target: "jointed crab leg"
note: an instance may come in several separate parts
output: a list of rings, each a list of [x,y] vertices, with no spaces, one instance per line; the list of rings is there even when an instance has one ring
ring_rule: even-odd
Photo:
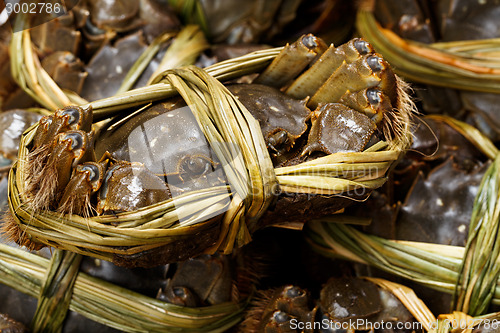
[[[93,144],[91,131],[92,115],[91,109],[83,109],[79,107],[67,107],[56,111],[53,116],[43,117],[34,136],[33,145],[28,156],[28,165],[26,185],[26,193],[29,199],[28,203],[34,211],[51,208],[60,197],[70,178],[72,169],[79,163],[93,158],[91,148]]]
[[[281,87],[297,77],[307,66],[321,55],[327,48],[326,44],[320,39],[310,34],[302,36],[302,37],[294,43],[286,46],[267,68],[259,76],[254,82],[274,87]]]
[[[334,70],[340,67],[343,62],[351,63],[357,60],[362,56],[374,52],[370,44],[363,40],[358,38],[336,47],[332,44],[311,67],[302,74],[287,88],[286,93],[291,96],[297,99],[302,99],[308,96],[313,96],[316,92],[332,74]]]
[[[395,83],[395,78],[391,78],[385,73],[390,69],[383,59],[375,55],[366,55],[354,62],[349,64],[345,62],[339,67],[317,91],[311,98],[308,104],[312,107],[316,107],[320,102],[338,102],[346,92],[358,91],[370,87],[374,87],[379,85],[389,90],[390,83],[384,82],[390,80]]]

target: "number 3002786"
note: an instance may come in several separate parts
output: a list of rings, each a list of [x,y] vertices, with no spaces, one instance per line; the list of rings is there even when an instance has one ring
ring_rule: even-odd
[[[17,13],[32,14],[42,13],[53,14],[59,14],[64,12],[64,8],[61,4],[56,2],[54,3],[49,2],[25,3],[11,3],[6,1],[6,10],[8,14],[14,13],[19,14]]]

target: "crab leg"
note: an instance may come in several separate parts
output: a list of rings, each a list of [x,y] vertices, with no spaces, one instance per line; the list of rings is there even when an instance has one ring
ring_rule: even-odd
[[[107,160],[101,163],[93,162],[87,162],[77,165],[60,199],[57,211],[63,214],[74,214],[86,217],[90,217],[93,210],[90,200],[92,194],[98,191],[102,184],[107,164]]]
[[[349,64],[345,62],[339,67],[317,91],[311,98],[308,104],[311,107],[316,108],[319,103],[338,102],[347,91],[356,91],[371,87],[377,86],[381,81],[381,73],[383,69],[379,65],[380,61],[384,61],[376,55],[366,55],[357,61]]]
[[[323,84],[329,77],[333,71],[341,66],[343,62],[351,63],[357,60],[364,55],[374,53],[373,49],[369,43],[359,38],[358,39],[354,39],[336,48],[332,44],[310,68],[301,75],[290,85],[286,91],[287,94],[297,99],[302,99],[308,96],[312,96]]]
[[[60,197],[69,180],[73,167],[79,163],[93,158],[92,145],[93,133],[86,133],[91,130],[92,116],[91,109],[83,109],[79,107],[67,107],[56,111],[54,115],[42,118],[35,134],[30,154],[28,155],[26,187],[25,191],[29,199],[29,204],[33,210],[50,209]]]
[[[294,43],[286,46],[267,68],[257,78],[254,82],[274,87],[281,87],[297,77],[305,68],[327,49],[326,44],[320,39],[310,34],[303,36]]]

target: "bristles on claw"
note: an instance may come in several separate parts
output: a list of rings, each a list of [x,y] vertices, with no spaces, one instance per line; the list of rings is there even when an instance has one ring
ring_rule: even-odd
[[[277,290],[271,289],[272,290],[258,291],[256,294],[250,305],[248,310],[246,311],[244,320],[237,326],[237,331],[243,333],[255,333],[259,332],[260,326],[263,319],[264,314],[266,310],[269,306],[276,291]]]
[[[35,192],[29,192],[28,201],[28,207],[34,211],[45,210],[49,210],[52,203],[56,195],[56,190],[58,183],[58,178],[56,162],[54,161],[50,163],[47,163],[38,175],[34,177],[35,185]]]
[[[411,117],[415,114],[417,114],[417,109],[415,104],[409,94],[411,88],[408,83],[402,80],[399,76],[395,75],[398,100],[396,107],[390,112],[385,112],[383,122],[382,129],[385,139],[393,146],[407,147],[411,142],[412,138],[410,128],[412,125]]]
[[[267,249],[262,249],[250,246],[241,251],[238,251],[232,255],[236,263],[235,277],[233,280],[233,285],[232,300],[235,302],[239,302],[247,298],[254,293],[259,282],[262,278],[268,275],[266,272],[268,271],[270,265],[268,255],[265,251]]]
[[[58,206],[57,212],[61,214],[61,218],[64,214],[71,215],[75,214],[87,218],[93,216],[96,212],[95,208],[92,206],[90,198],[92,194],[88,193],[83,196],[83,203],[82,203],[80,195],[67,196],[67,199]]]
[[[35,251],[39,250],[46,245],[34,242],[26,237],[25,238],[25,233],[20,227],[14,218],[11,212],[4,212],[1,217],[0,230],[0,234],[3,239],[17,243],[20,246],[25,247],[29,251]]]
[[[26,170],[24,170],[26,177],[26,182],[25,189],[26,193],[34,193],[37,187],[36,183],[38,178],[46,163],[50,154],[49,145],[43,145],[32,150],[34,151],[29,152],[26,158],[27,160],[25,164],[26,166]]]

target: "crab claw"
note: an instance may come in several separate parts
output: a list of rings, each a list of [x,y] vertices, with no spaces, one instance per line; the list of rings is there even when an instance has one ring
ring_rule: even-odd
[[[330,154],[342,151],[361,151],[369,141],[376,128],[375,123],[369,119],[366,115],[351,109],[343,104],[337,103],[328,103],[319,106],[315,113],[316,116],[312,118],[312,126],[308,138],[307,144],[302,152],[302,156],[316,152],[321,152],[325,154]]]
[[[259,297],[259,302],[254,305],[247,313],[246,317],[241,326],[242,331],[282,333],[296,331],[291,329],[291,323],[296,322],[300,322],[308,326],[313,324],[316,314],[316,308],[311,309],[312,301],[308,292],[296,286],[291,285],[287,285],[274,290],[261,291]],[[308,329],[303,332],[309,332]]]
[[[44,117],[40,120],[38,128],[34,135],[33,144],[33,148],[36,149],[44,145],[50,144],[57,134],[70,130],[81,130],[87,132],[91,131],[92,119],[92,111],[91,107],[84,109],[78,106],[69,106],[55,111],[54,115]]]
[[[83,108],[76,106],[69,106],[62,109],[56,110],[53,115],[43,117],[39,122],[38,127],[34,135],[30,151],[27,157],[28,162],[26,172],[26,193],[30,196],[37,196],[36,202],[32,200],[34,210],[48,205],[37,202],[43,195],[37,193],[41,187],[46,187],[39,182],[46,182],[43,177],[48,174],[52,174],[54,170],[48,171],[46,170],[50,164],[48,162],[51,156],[55,154],[53,151],[58,144],[56,139],[59,134],[74,130],[80,130],[87,133],[91,130],[92,118],[92,111],[91,107]],[[73,140],[79,140],[74,135]]]
[[[64,190],[57,209],[61,214],[74,214],[88,217],[92,215],[91,196],[99,190],[103,182],[107,163],[107,161],[101,163],[93,162],[86,162],[76,166],[69,182]]]
[[[171,193],[165,182],[146,168],[143,164],[137,162],[133,163],[120,161],[107,170],[98,198],[97,209],[98,214],[105,214],[136,210],[171,198]]]
[[[86,159],[90,155],[89,151],[91,140],[90,136],[93,135],[80,130],[68,130],[70,131],[60,133],[53,139],[52,143],[49,147],[49,154],[46,163],[39,173],[32,176],[29,190],[30,198],[29,202],[33,210],[46,209],[50,209],[61,196],[70,179],[73,167]]]

